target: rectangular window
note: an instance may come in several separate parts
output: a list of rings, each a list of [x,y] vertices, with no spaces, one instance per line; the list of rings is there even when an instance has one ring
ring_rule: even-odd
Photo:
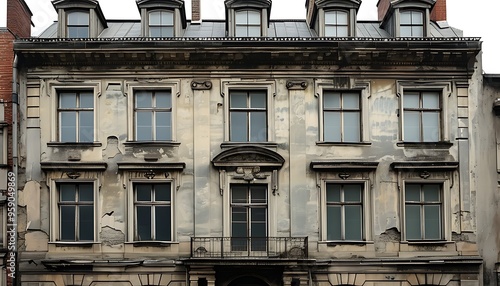
[[[174,15],[172,11],[159,10],[161,11],[153,11],[149,13],[149,37],[174,37]]]
[[[422,11],[402,11],[400,14],[400,37],[424,37],[424,17]]]
[[[134,109],[135,141],[168,141],[172,140],[172,95],[170,90],[142,90],[134,92]]]
[[[325,91],[323,95],[323,110],[324,114],[323,118],[324,134],[324,142],[361,142],[361,111],[360,96],[359,92],[347,91]]]
[[[94,91],[80,90],[75,91],[63,91],[59,92],[58,116],[59,124],[59,142],[94,142]]]
[[[441,184],[423,184],[407,183],[405,186],[405,218],[406,240],[443,240],[443,217],[442,210],[443,206],[442,197]]]
[[[264,185],[245,185],[233,184],[231,188],[231,247],[232,251],[265,251],[267,238],[267,207],[268,203],[267,194],[267,187]]]
[[[67,17],[67,38],[89,38],[89,13],[81,11],[74,11],[72,12],[68,12]]]
[[[172,214],[171,183],[157,183],[153,184],[137,183],[134,186],[134,204],[135,224],[134,231],[135,229],[134,240],[137,241],[172,241]]]
[[[237,142],[266,142],[268,138],[267,137],[267,95],[266,91],[262,90],[245,91],[241,90],[230,90],[230,107],[229,111],[230,131],[230,141]]]
[[[326,186],[326,209],[327,231],[326,240],[343,240],[362,241],[363,239],[363,184],[349,184],[327,183]]]
[[[440,92],[436,91],[405,91],[403,97],[403,118],[404,122],[403,131],[403,140],[406,142],[436,142],[440,141],[441,135],[441,107]]]
[[[59,199],[58,198],[59,217],[59,224],[60,228],[59,232],[61,241],[94,241],[94,190],[93,183],[58,183]]]
[[[348,12],[335,10],[333,11],[329,11],[325,12],[325,37],[349,37],[349,27]]]
[[[258,11],[245,10],[241,11],[236,11],[236,31],[235,36],[240,37],[257,37],[261,36],[261,17]]]

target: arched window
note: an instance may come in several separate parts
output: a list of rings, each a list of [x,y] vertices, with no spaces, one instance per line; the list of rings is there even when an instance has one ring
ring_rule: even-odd
[[[84,11],[73,11],[68,13],[67,14],[67,38],[89,38],[89,13]]]
[[[240,37],[257,37],[261,36],[261,19],[260,12],[252,10],[241,10],[236,12],[235,20],[236,24],[236,31],[235,36]]]
[[[156,10],[149,13],[149,37],[174,37],[174,15],[172,11],[166,10]]]
[[[337,10],[330,11],[325,11],[325,37],[345,37],[349,36],[349,17],[347,11]]]
[[[424,16],[422,11],[411,10],[407,10],[400,13],[400,37],[424,37]]]

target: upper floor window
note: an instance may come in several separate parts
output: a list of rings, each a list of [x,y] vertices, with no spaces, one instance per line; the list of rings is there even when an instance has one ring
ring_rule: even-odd
[[[403,140],[406,142],[437,142],[441,140],[441,95],[439,91],[405,91],[403,97]]]
[[[441,184],[431,183],[422,184],[412,183],[407,183],[405,186],[405,226],[406,230],[405,234],[407,240],[443,240],[443,202],[442,197]]]
[[[85,90],[75,90],[73,91],[60,91],[58,95],[59,97],[58,111],[59,125],[59,142],[94,142],[94,96],[93,91]]]
[[[60,183],[57,185],[58,189],[59,227],[59,241],[94,241],[94,190],[93,183],[89,182],[87,183]]]
[[[267,94],[265,90],[230,90],[229,111],[229,140],[235,142],[263,142],[267,141]]]
[[[408,10],[410,11],[402,11],[400,14],[400,37],[424,37],[424,15],[422,11]]]
[[[135,137],[135,141],[167,141],[172,140],[172,95],[171,90],[168,89],[164,90],[136,90],[134,93],[134,115]]]
[[[335,10],[331,11],[325,11],[325,37],[345,37],[349,36],[349,21],[348,12],[339,10]]]
[[[164,182],[162,183],[156,183],[152,184],[148,183],[134,183],[134,222],[134,241],[172,241],[172,199],[171,182]]]
[[[324,141],[329,142],[361,142],[361,113],[360,96],[359,92],[353,91],[324,91],[323,96],[323,113]]]
[[[164,10],[155,11],[149,12],[149,37],[174,37],[174,14],[172,11]]]
[[[89,38],[89,13],[82,11],[73,11],[67,13],[67,38]]]
[[[327,223],[326,236],[326,240],[340,240],[363,241],[363,203],[363,184],[350,184],[326,183],[326,219]]]
[[[261,36],[261,16],[260,12],[252,10],[242,10],[236,12],[235,17],[235,36],[240,37],[256,37]]]

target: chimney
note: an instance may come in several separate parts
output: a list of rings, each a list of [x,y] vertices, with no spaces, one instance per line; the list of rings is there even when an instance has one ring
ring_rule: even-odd
[[[446,0],[437,0],[431,12],[430,18],[431,16],[431,21],[436,21],[434,22],[441,21],[446,21],[447,19],[446,4]]]
[[[378,12],[378,21],[383,21],[383,20],[387,13],[389,9],[391,2],[391,0],[379,0],[377,4]]]
[[[14,1],[5,1],[7,4],[7,28],[11,31],[18,37],[27,38],[31,36],[31,21],[32,13],[24,0],[16,0]]]
[[[200,1],[202,0],[192,0],[192,17],[191,22],[193,23],[197,23],[201,22],[201,10]]]

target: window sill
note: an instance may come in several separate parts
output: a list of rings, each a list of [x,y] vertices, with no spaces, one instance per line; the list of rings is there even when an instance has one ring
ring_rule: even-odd
[[[56,241],[54,242],[49,242],[49,244],[52,244],[56,246],[57,247],[76,247],[89,248],[96,244],[100,244],[101,243],[90,241],[86,242],[82,242],[76,241],[75,242],[69,241]]]
[[[127,141],[123,144],[126,146],[143,146],[162,147],[176,147],[180,146],[181,143],[180,142],[170,141]]]
[[[135,241],[133,242],[127,242],[124,244],[130,244],[134,246],[135,247],[169,247],[174,244],[178,244],[177,242],[163,241]]]
[[[95,147],[101,147],[102,145],[102,143],[98,142],[48,142],[47,145],[49,147],[78,147],[82,148]]]
[[[409,148],[420,149],[448,149],[452,147],[453,145],[454,144],[448,141],[442,141],[440,142],[398,142],[395,144],[399,147]]]
[[[439,240],[421,240],[419,241],[402,241],[401,244],[416,245],[439,246],[440,245],[452,244],[456,242],[453,241]]]
[[[365,241],[343,240],[339,240],[337,241],[327,241],[317,242],[320,244],[325,244],[329,247],[331,247],[339,245],[362,245],[373,244],[373,241]]]
[[[270,142],[224,142],[220,144],[221,149],[225,149],[230,148],[241,146],[258,146],[266,148],[276,148],[278,147],[278,143]]]
[[[316,145],[321,146],[370,146],[373,144],[370,142],[333,142],[320,141],[316,142]]]

